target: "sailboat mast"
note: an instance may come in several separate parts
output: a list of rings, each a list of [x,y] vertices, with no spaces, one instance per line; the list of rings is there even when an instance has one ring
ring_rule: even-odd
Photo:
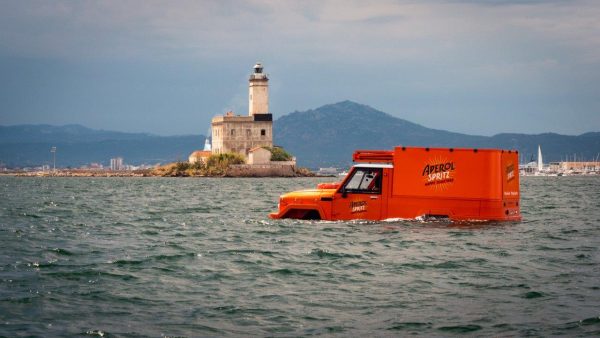
[[[538,145],[538,161],[537,166],[538,171],[542,171],[543,167],[543,163],[542,156],[541,147],[542,146]]]

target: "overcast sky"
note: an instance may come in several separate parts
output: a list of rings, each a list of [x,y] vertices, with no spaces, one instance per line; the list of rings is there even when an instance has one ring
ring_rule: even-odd
[[[579,134],[600,129],[600,1],[467,0],[407,1],[282,1],[278,0],[148,1],[58,1],[0,0],[0,125],[48,123],[58,125],[75,123],[98,129],[145,132],[165,135],[206,133],[212,116],[230,110],[247,115],[247,79],[255,62],[262,61],[270,78],[270,108],[275,117],[349,99],[428,127],[479,135],[491,135],[504,132]]]

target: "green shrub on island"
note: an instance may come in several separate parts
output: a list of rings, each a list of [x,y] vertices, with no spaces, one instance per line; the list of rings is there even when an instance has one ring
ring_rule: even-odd
[[[222,168],[226,169],[230,165],[241,164],[245,164],[245,159],[243,155],[236,153],[223,153],[221,154],[214,154],[210,156],[207,160],[207,167]]]
[[[214,154],[208,157],[205,162],[201,160],[194,163],[180,161],[162,166],[155,169],[150,174],[154,176],[173,177],[198,177],[207,176],[211,177],[218,176],[224,176],[228,175],[228,170],[231,165],[244,164],[246,163],[244,156],[237,153],[225,153],[221,154]],[[264,147],[272,153],[271,161],[290,161],[293,159],[292,155],[280,147],[272,147],[274,148]],[[295,168],[295,176],[315,176],[307,168]]]
[[[234,153],[226,153],[222,154],[214,154],[209,157],[206,162],[199,161],[192,163],[180,161],[162,166],[154,170],[153,174],[157,176],[172,177],[205,176],[222,176],[226,174],[227,168],[231,165],[240,164],[244,164],[245,160],[242,155]]]
[[[287,152],[284,148],[276,146],[271,148],[269,147],[262,147],[265,149],[269,150],[271,153],[271,161],[291,161],[293,158],[293,156]]]

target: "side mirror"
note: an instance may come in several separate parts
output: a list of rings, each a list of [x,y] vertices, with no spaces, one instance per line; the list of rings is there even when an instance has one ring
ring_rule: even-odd
[[[342,198],[347,198],[347,193],[345,189],[346,188],[342,188],[341,190],[342,194]]]

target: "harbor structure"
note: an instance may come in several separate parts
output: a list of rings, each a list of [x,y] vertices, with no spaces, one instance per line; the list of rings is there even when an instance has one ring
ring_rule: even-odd
[[[600,162],[597,160],[600,155],[593,161],[571,161],[551,162],[545,166],[542,159],[541,146],[538,146],[538,151],[537,160],[524,164],[519,166],[521,176],[560,176],[583,175],[596,175],[600,174]]]
[[[253,72],[250,76],[249,81],[249,111],[247,116],[237,115],[230,111],[223,115],[214,116],[211,123],[212,135],[212,154],[219,154],[233,152],[241,154],[248,157],[250,149],[257,147],[273,147],[273,140],[272,115],[269,110],[268,83],[269,79],[261,63],[257,63],[253,68]]]

